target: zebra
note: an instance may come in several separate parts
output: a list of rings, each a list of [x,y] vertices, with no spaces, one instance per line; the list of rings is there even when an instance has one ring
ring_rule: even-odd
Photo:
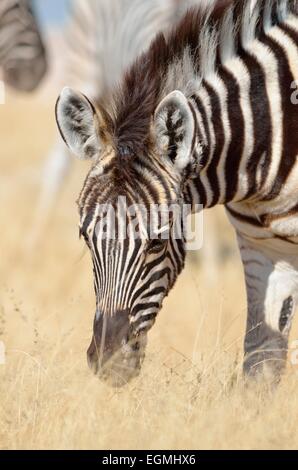
[[[38,86],[45,74],[47,69],[47,63],[45,49],[39,28],[29,0],[1,0],[0,5],[0,68],[5,83],[20,91],[31,92]]]
[[[105,96],[119,82],[126,66],[130,63],[144,50],[148,47],[158,31],[165,29],[175,22],[183,13],[189,4],[203,0],[71,0],[67,23],[63,32],[65,47],[65,63],[61,78],[61,86],[68,84],[94,99],[98,96]],[[28,245],[34,248],[42,235],[61,188],[71,170],[72,164],[71,154],[58,137],[49,153],[43,165],[41,187],[37,205],[35,219],[32,224],[33,229]]]
[[[93,263],[96,306],[92,340],[87,354],[90,367],[101,378],[112,385],[122,385],[139,374],[145,355],[148,332],[155,322],[165,297],[171,290],[185,263],[186,240],[173,237],[174,217],[169,218],[168,237],[133,237],[108,239],[101,228],[105,215],[103,207],[114,206],[117,199],[124,196],[133,204],[149,207],[153,204],[190,204],[196,211],[198,203],[208,209],[222,203],[225,207],[229,218],[236,231],[245,277],[248,304],[243,366],[245,376],[257,378],[267,377],[279,381],[286,364],[289,334],[298,296],[298,220],[297,215],[298,179],[298,114],[296,85],[298,78],[298,2],[283,0],[256,0],[252,11],[252,0],[217,0],[212,7],[191,9],[169,35],[159,34],[148,49],[127,70],[121,83],[108,102],[92,101],[79,92],[69,88],[63,88],[56,105],[56,119],[63,139],[74,154],[83,159],[91,159],[93,163],[79,196],[80,233],[90,250]],[[116,209],[116,220],[130,229],[133,222],[129,215]],[[137,220],[142,223],[142,213]]]
[[[64,32],[65,42],[65,69],[61,78],[62,86],[69,83],[74,88],[79,89],[90,97],[103,96],[111,90],[119,80],[126,65],[131,62],[142,50],[146,48],[159,30],[163,30],[177,21],[185,12],[189,6],[196,4],[211,4],[213,0],[71,0],[69,11],[69,18]],[[47,157],[43,165],[40,193],[38,197],[33,220],[27,240],[26,248],[31,254],[36,248],[38,241],[42,239],[44,230],[50,219],[50,215],[62,186],[71,171],[72,165],[72,159],[69,151],[58,137]],[[211,214],[208,221],[208,243],[199,260],[205,272],[209,284],[216,282],[220,255],[219,250],[224,251],[225,247],[220,246],[215,240],[216,224],[215,215]],[[194,263],[198,261],[198,256],[192,257]],[[138,38],[134,42],[131,38]]]

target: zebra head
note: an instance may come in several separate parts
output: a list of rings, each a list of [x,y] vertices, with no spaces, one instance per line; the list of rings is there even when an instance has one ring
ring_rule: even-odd
[[[0,3],[0,66],[2,67],[4,80],[7,84],[20,91],[30,92],[36,88],[44,76],[47,68],[46,52],[36,18],[32,9],[30,0],[5,0]]]
[[[171,94],[160,103],[151,119],[150,131],[146,146],[135,149],[131,140],[117,142],[111,117],[100,106],[96,107],[84,96],[67,88],[63,90],[58,100],[56,110],[57,122],[62,136],[72,152],[81,158],[94,158],[94,163],[85,183],[78,201],[80,216],[80,231],[92,254],[97,308],[94,323],[94,333],[88,352],[89,364],[96,374],[113,384],[121,384],[138,374],[144,357],[148,331],[154,323],[163,301],[175,282],[184,265],[185,255],[185,241],[182,230],[178,233],[183,221],[177,208],[183,205],[185,183],[190,174],[195,132],[194,116],[186,98],[178,91]],[[114,237],[107,236],[107,222],[109,209],[116,219],[116,224],[111,223],[114,229]],[[157,207],[162,209],[155,213]]]

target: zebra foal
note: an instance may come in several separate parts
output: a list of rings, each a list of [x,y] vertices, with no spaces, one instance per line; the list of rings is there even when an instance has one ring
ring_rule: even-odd
[[[61,85],[68,84],[86,94],[92,99],[106,96],[120,80],[125,69],[133,60],[146,49],[159,31],[170,26],[177,20],[177,15],[181,17],[181,7],[186,5],[190,0],[71,0],[69,4],[68,19],[63,33],[65,45],[66,56],[61,78]],[[51,212],[57,199],[57,195],[72,167],[72,156],[59,137],[46,159],[44,164],[40,195],[33,224],[33,230],[27,244],[32,248],[41,239]]]
[[[47,65],[45,49],[39,28],[31,6],[30,0],[0,0],[0,71],[2,71],[4,82],[18,90],[29,92],[34,90],[38,85],[46,73]]]
[[[147,212],[154,203],[165,206],[191,204],[194,209],[201,203],[206,209],[222,203],[237,233],[247,288],[248,315],[245,342],[244,371],[250,375],[271,374],[279,378],[286,361],[288,337],[298,297],[298,223],[297,210],[298,188],[298,110],[294,87],[298,78],[298,1],[274,0],[241,1],[237,0],[218,1],[213,6],[190,10],[167,37],[160,33],[145,53],[128,69],[121,84],[108,103],[91,102],[83,95],[68,88],[63,90],[57,102],[56,114],[61,136],[75,155],[93,159],[93,166],[87,177],[79,198],[80,230],[90,249],[93,261],[96,308],[93,337],[88,352],[89,364],[98,375],[113,384],[125,382],[138,373],[144,356],[148,330],[152,327],[165,297],[173,286],[184,265],[186,247],[184,238],[177,238],[174,233],[177,222],[174,215],[169,216],[167,226],[161,226],[155,237],[130,237],[136,225],[146,227],[143,211],[137,211],[135,218],[120,209],[115,202],[124,197],[133,205],[146,207]],[[113,208],[118,226],[115,239],[107,237],[103,227],[107,205]],[[126,226],[128,237],[119,237],[119,226]],[[165,230],[168,237],[159,236]]]

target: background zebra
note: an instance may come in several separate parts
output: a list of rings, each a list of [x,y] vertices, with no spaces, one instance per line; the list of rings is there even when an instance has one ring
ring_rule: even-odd
[[[47,66],[45,50],[38,25],[29,0],[1,0],[0,5],[0,72],[2,72],[4,81],[9,85],[21,91],[31,91],[35,89],[45,74]]]
[[[237,232],[247,287],[248,314],[244,369],[250,374],[271,373],[278,378],[285,364],[288,337],[297,301],[298,287],[297,157],[298,149],[298,110],[292,90],[298,77],[298,1],[274,0],[257,1],[251,13],[251,1],[236,1],[215,2],[214,8],[194,11],[187,15],[168,38],[160,34],[148,51],[140,57],[125,75],[121,88],[104,109],[100,104],[93,105],[82,95],[69,89],[63,91],[57,103],[57,120],[61,133],[71,150],[81,158],[94,158],[94,164],[86,180],[79,199],[81,231],[91,251],[93,262],[97,306],[94,324],[94,334],[88,353],[89,362],[93,370],[114,384],[138,374],[144,355],[147,333],[154,323],[163,301],[184,266],[185,241],[173,238],[174,219],[170,219],[168,239],[128,238],[124,240],[107,240],[100,229],[104,208],[108,202],[115,207],[118,196],[125,196],[133,204],[142,204],[148,208],[153,203],[201,203],[206,208],[225,203],[230,218]],[[124,219],[119,215],[117,220],[132,229],[133,222],[128,214]],[[136,213],[139,226],[143,224],[143,213]]]

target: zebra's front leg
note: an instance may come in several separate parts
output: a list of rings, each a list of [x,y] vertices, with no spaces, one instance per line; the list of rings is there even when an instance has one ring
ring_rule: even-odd
[[[25,250],[31,255],[32,253],[45,235],[46,229],[48,223],[53,209],[57,200],[58,194],[62,187],[64,181],[69,174],[72,167],[72,157],[68,149],[66,149],[63,141],[58,139],[47,158],[43,166],[40,191],[39,197],[37,199],[37,204],[34,210],[31,230],[27,237],[25,245]]]
[[[288,338],[297,300],[298,284],[298,272],[292,261],[293,257],[282,255],[268,247],[268,240],[261,241],[252,241],[238,235],[242,260],[244,267],[247,294],[248,314],[246,332],[244,344],[244,371],[248,376],[257,377],[267,377],[278,381],[286,364],[288,344]]]

